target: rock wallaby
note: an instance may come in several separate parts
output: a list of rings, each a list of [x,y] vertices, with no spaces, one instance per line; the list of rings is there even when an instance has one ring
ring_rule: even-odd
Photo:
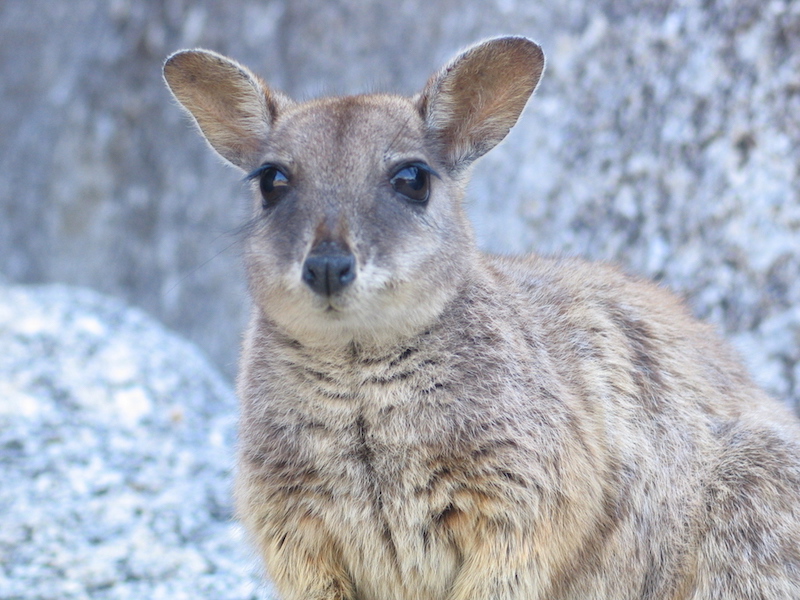
[[[505,36],[470,47],[434,75],[414,98],[372,94],[295,102],[232,60],[206,50],[180,51],[167,59],[164,69],[166,83],[215,151],[247,174],[255,196],[243,253],[254,307],[243,350],[238,388],[242,405],[236,506],[283,600],[800,599],[800,428],[790,411],[754,387],[734,353],[667,291],[608,266],[574,259],[490,256],[477,251],[462,203],[470,164],[506,137],[538,83],[544,64],[541,48],[525,38]]]

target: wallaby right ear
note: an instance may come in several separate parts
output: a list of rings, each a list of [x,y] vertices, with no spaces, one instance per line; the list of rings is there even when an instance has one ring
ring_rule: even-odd
[[[166,83],[175,98],[194,119],[206,140],[223,158],[242,170],[249,171],[258,166],[271,126],[282,107],[291,103],[290,99],[269,89],[260,79],[245,67],[230,59],[211,51],[203,50],[184,50],[172,54],[165,62],[163,72]]]
[[[544,54],[537,44],[523,37],[502,37],[489,40],[466,50],[431,78],[416,101],[429,133],[448,167],[455,171],[462,170],[501,141],[516,122],[539,81],[544,67]]]

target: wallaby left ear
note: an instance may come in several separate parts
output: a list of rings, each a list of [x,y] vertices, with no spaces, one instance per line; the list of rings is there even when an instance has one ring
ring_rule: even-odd
[[[500,142],[516,122],[539,81],[544,68],[544,54],[536,43],[521,37],[503,37],[489,40],[468,49],[457,57],[431,78],[416,101],[429,133],[448,167],[456,172],[465,168]]]
[[[173,95],[183,107],[194,119],[204,137],[216,152],[231,164],[247,172],[257,166],[275,120],[282,109],[291,103],[290,99],[269,88],[247,68],[231,59],[208,50],[197,49],[176,52],[167,59],[163,68],[164,79]]]

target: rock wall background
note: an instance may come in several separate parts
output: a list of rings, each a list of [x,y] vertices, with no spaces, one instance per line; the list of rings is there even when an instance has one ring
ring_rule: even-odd
[[[232,374],[247,302],[238,263],[235,230],[244,217],[245,193],[236,173],[215,160],[171,101],[159,77],[163,57],[181,47],[203,46],[228,54],[251,66],[274,85],[298,97],[369,90],[417,91],[431,72],[463,46],[488,36],[506,33],[528,35],[543,44],[549,64],[539,91],[508,141],[478,164],[471,190],[471,210],[481,244],[492,251],[566,253],[616,261],[634,271],[658,279],[687,297],[698,315],[713,321],[738,344],[758,379],[776,396],[800,405],[800,3],[789,0],[619,0],[544,2],[525,0],[472,1],[366,0],[185,1],[79,0],[64,3],[31,0],[0,2],[0,274],[13,283],[63,282],[89,286],[142,307],[201,346],[226,373]]]
[[[86,289],[60,285],[0,286],[0,452],[0,598],[7,600],[253,600],[272,598],[243,530],[232,521],[231,469],[234,461],[236,402],[230,385],[196,348],[139,310]]]

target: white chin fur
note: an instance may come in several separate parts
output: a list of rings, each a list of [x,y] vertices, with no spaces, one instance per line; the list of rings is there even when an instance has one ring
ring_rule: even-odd
[[[294,290],[299,293],[281,295],[284,301],[278,305],[272,302],[262,307],[270,318],[289,336],[306,345],[340,346],[355,342],[371,345],[382,345],[415,335],[432,323],[441,312],[448,299],[444,294],[415,293],[414,286],[403,286],[399,288],[387,288],[371,293],[356,289],[349,290],[340,297],[329,300],[317,296],[310,290]]]

